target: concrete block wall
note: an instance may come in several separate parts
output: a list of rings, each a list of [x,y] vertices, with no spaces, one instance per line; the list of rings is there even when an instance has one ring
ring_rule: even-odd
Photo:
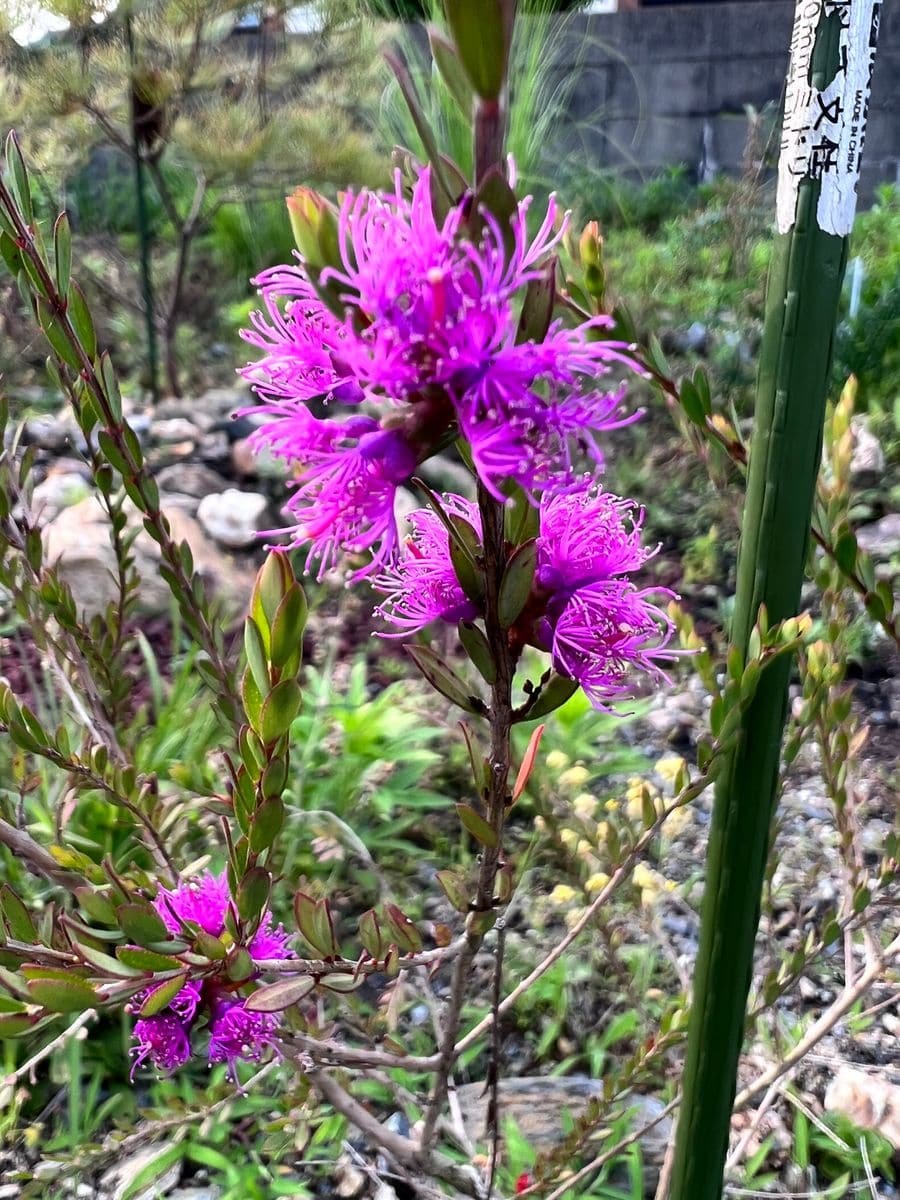
[[[642,177],[669,165],[685,163],[694,175],[711,165],[733,174],[739,171],[748,133],[745,105],[760,110],[770,103],[777,114],[783,94],[794,8],[793,0],[748,0],[742,3],[657,7],[571,18],[557,47],[555,72],[574,71],[576,78],[570,101],[570,122],[586,157],[601,167],[612,167]],[[880,182],[900,182],[900,5],[889,0],[883,6],[881,33],[874,75],[860,189],[864,203]]]

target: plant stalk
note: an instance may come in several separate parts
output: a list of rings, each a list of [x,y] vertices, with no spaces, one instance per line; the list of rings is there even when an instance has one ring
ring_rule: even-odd
[[[771,624],[796,614],[810,541],[810,520],[821,456],[827,382],[848,239],[822,230],[817,209],[822,181],[807,173],[795,193],[793,225],[777,237],[768,286],[765,332],[760,357],[755,420],[739,561],[732,640],[746,660],[751,631],[764,604]],[[781,750],[792,661],[784,654],[766,667],[717,783],[709,846],[707,875],[670,1200],[720,1200],[732,1111],[772,822],[777,802]],[[836,14],[825,18],[820,7],[808,79],[814,88],[823,89],[838,71],[841,32]]]

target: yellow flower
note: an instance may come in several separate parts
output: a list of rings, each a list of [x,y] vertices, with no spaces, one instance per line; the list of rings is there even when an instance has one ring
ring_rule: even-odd
[[[634,777],[629,780],[626,795],[626,813],[630,820],[637,821],[643,821],[643,814],[644,796],[648,795],[652,800],[659,796],[658,789],[652,784],[639,777]]]
[[[583,838],[578,841],[576,848],[576,854],[580,857],[588,857],[593,853],[594,847],[590,842]]]
[[[568,828],[564,828],[560,833],[560,839],[566,847],[573,850],[577,844],[579,837],[578,833],[574,829]]]
[[[665,836],[674,839],[693,821],[693,812],[689,806],[685,805],[678,808],[674,809],[666,819],[663,829]]]
[[[610,799],[605,802],[604,807],[606,811],[611,813],[617,811],[620,806],[619,801],[614,799]]]
[[[548,753],[546,757],[547,766],[553,770],[561,770],[568,766],[570,761],[567,755],[561,751],[557,750],[553,750]]]
[[[589,876],[584,885],[585,891],[589,894],[593,894],[601,891],[609,882],[610,877],[605,872],[598,872]]]
[[[685,765],[685,761],[680,755],[673,755],[660,758],[656,763],[654,769],[667,783],[672,784],[675,780],[679,773]]]
[[[570,789],[574,791],[581,788],[586,784],[590,777],[590,772],[582,765],[575,765],[562,773],[559,777],[559,782],[560,786],[566,789]]]
[[[551,903],[559,905],[565,905],[571,903],[575,898],[577,893],[571,886],[563,884],[557,884],[550,893],[549,898]]]
[[[659,877],[656,872],[651,869],[644,863],[638,863],[635,868],[632,877],[635,885],[641,888],[648,888],[659,887]]]
[[[588,819],[592,818],[597,809],[598,803],[598,799],[586,791],[576,796],[573,802],[573,809],[576,815],[584,819]]]
[[[609,831],[609,826],[608,822],[605,821],[598,823],[595,833],[596,842],[598,846],[604,844],[608,837]]]

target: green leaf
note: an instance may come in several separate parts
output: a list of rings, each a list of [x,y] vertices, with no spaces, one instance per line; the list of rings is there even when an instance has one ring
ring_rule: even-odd
[[[377,915],[373,909],[369,909],[360,917],[358,931],[360,942],[371,957],[376,960],[381,958],[384,948],[384,943]]]
[[[459,873],[449,870],[441,870],[435,874],[440,887],[444,892],[448,900],[455,910],[461,913],[468,913],[470,901],[469,890],[465,880]]]
[[[515,248],[515,237],[513,229],[513,221],[518,211],[518,203],[515,195],[507,180],[498,167],[494,166],[484,174],[476,194],[476,205],[473,210],[471,221],[475,233],[479,235],[484,226],[483,210],[490,212],[494,217],[502,237],[507,255],[511,255]]]
[[[251,669],[247,667],[242,676],[240,689],[243,709],[247,720],[251,727],[258,733],[260,728],[263,699]]]
[[[439,31],[432,27],[428,33],[430,47],[433,59],[447,88],[467,122],[472,120],[474,101],[474,91],[454,45]]]
[[[252,617],[248,617],[244,624],[244,649],[248,664],[260,695],[264,695],[268,692],[270,685],[270,680],[266,649],[263,639],[258,627]]]
[[[229,979],[235,982],[242,982],[250,978],[254,971],[254,961],[245,947],[237,947],[230,955],[227,961],[226,972]]]
[[[466,829],[473,837],[479,843],[490,848],[496,848],[499,844],[499,838],[497,833],[485,819],[473,808],[469,805],[464,803],[457,803],[455,807],[461,822]]]
[[[238,913],[242,920],[248,922],[255,921],[263,911],[268,903],[271,887],[271,874],[262,867],[257,866],[251,868],[240,881],[236,897],[236,904]]]
[[[255,622],[263,639],[267,655],[270,650],[272,624],[279,606],[295,580],[288,556],[282,551],[272,551],[268,555],[256,578],[251,598],[250,615]]]
[[[329,905],[326,900],[317,900],[299,891],[294,897],[294,912],[299,931],[314,951],[326,957],[334,957],[339,955],[339,947],[336,939]]]
[[[308,612],[306,596],[299,584],[293,583],[278,606],[272,625],[270,654],[272,665],[281,670],[295,655],[298,666],[302,647],[302,638]]]
[[[458,581],[467,597],[476,604],[482,604],[485,592],[485,583],[483,573],[478,564],[481,553],[481,543],[475,530],[470,523],[459,515],[451,514],[447,519],[450,534],[448,544],[450,558]]]
[[[27,225],[33,224],[34,216],[28,178],[24,160],[15,132],[11,130],[7,137],[5,150],[7,171],[7,185],[15,200]]]
[[[706,415],[700,395],[691,380],[684,379],[679,392],[679,400],[682,408],[689,420],[697,426],[705,427],[705,421]]]
[[[140,946],[144,946],[165,941],[170,936],[165,924],[154,908],[136,903],[119,905],[116,910],[116,915],[119,926],[128,939]]]
[[[533,697],[514,712],[513,718],[515,722],[529,721],[548,715],[563,705],[575,692],[579,686],[576,681],[554,673],[547,682],[542,684]]]
[[[269,745],[275,742],[287,732],[299,711],[302,700],[302,693],[298,682],[292,678],[283,680],[272,689],[263,701],[259,721],[259,732],[263,742]]]
[[[144,1001],[140,1010],[140,1016],[145,1017],[153,1016],[164,1010],[183,988],[188,980],[186,973],[164,981],[157,986],[152,986],[150,993]]]
[[[56,356],[74,370],[79,371],[82,365],[78,352],[69,339],[65,329],[56,316],[48,303],[42,298],[38,296],[37,305],[37,318],[42,331],[49,342]]]
[[[481,699],[470,692],[461,678],[430,647],[405,645],[404,649],[426,679],[439,693],[456,705],[475,715],[482,715],[485,711],[485,706]]]
[[[411,920],[396,904],[388,903],[384,905],[384,917],[388,935],[393,942],[402,950],[409,953],[418,953],[422,948],[422,938],[417,928]]]
[[[484,100],[497,101],[503,87],[506,75],[511,27],[511,14],[508,0],[444,0],[444,14],[455,44],[457,54],[478,96]]]
[[[528,342],[541,342],[546,335],[551,322],[556,300],[556,260],[551,258],[538,277],[530,280],[526,288],[516,338],[517,343]]]
[[[183,966],[182,962],[177,958],[144,948],[123,946],[118,948],[116,952],[117,957],[123,964],[143,972],[166,972],[172,970],[181,970]]]
[[[151,1161],[131,1176],[124,1190],[120,1194],[122,1200],[133,1200],[137,1197],[148,1193],[153,1183],[167,1172],[174,1164],[182,1162],[185,1152],[184,1144],[169,1144],[155,1155]]]
[[[24,903],[8,883],[0,887],[0,904],[6,924],[10,934],[15,940],[30,944],[36,944],[39,940],[36,928]]]
[[[69,288],[67,313],[72,328],[87,356],[92,362],[96,359],[97,349],[96,335],[92,318],[83,293],[80,287],[76,282],[72,282]]]
[[[214,961],[223,961],[227,954],[227,948],[220,938],[210,934],[201,928],[194,938],[195,949],[201,954]]]
[[[512,626],[521,613],[529,597],[534,579],[537,556],[537,545],[534,540],[518,546],[506,564],[500,586],[498,600],[498,615],[501,626],[506,629]]]
[[[0,1039],[13,1038],[30,1031],[41,1017],[36,1015],[18,1014],[0,1014]]]
[[[458,634],[461,644],[469,657],[487,683],[492,684],[496,679],[496,668],[490,646],[486,636],[479,626],[470,621],[460,621],[458,625]]]
[[[101,974],[118,978],[132,978],[139,977],[142,972],[136,970],[84,942],[75,941],[74,946],[81,958]]]
[[[72,246],[71,239],[71,232],[67,212],[61,212],[58,217],[54,227],[54,246],[56,282],[59,293],[64,298],[68,297],[71,274]]]
[[[315,979],[308,975],[285,979],[259,988],[245,1000],[244,1006],[248,1011],[270,1013],[282,1011],[297,1004],[315,989]]]
[[[279,796],[272,796],[261,804],[251,816],[249,838],[251,853],[260,854],[273,844],[284,823],[285,808]]]
[[[107,894],[87,886],[76,888],[74,894],[81,909],[88,918],[106,925],[115,925],[117,920],[115,908]]]
[[[74,976],[69,978],[42,978],[29,980],[27,986],[33,1002],[51,1011],[61,1013],[82,1012],[97,1005],[97,995],[92,985],[80,978]]]

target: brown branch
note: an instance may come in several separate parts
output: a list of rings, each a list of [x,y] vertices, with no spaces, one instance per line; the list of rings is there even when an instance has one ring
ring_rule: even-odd
[[[71,892],[87,883],[85,878],[75,872],[62,868],[50,854],[24,831],[0,819],[0,842],[8,848],[21,862],[29,872]]]
[[[375,1146],[383,1150],[415,1177],[420,1175],[423,1165],[419,1148],[414,1142],[390,1130],[342,1087],[332,1075],[320,1070],[310,1071],[307,1067],[306,1073],[315,1090],[337,1112],[343,1116]],[[484,1195],[478,1177],[472,1168],[459,1165],[441,1154],[430,1153],[426,1169],[436,1178],[450,1184],[465,1195],[478,1199]]]

